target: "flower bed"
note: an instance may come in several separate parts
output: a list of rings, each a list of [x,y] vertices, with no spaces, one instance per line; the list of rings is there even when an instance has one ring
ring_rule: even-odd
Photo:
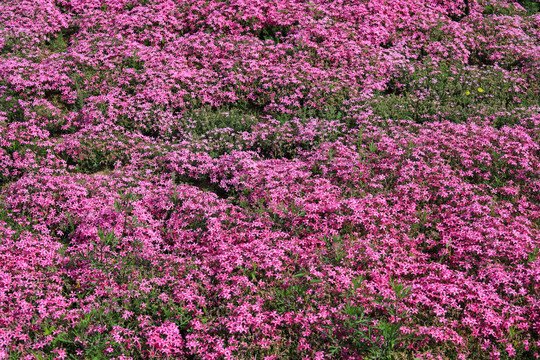
[[[138,0],[17,0],[0,4],[0,281],[0,359],[480,359],[532,359],[540,357],[540,15],[535,1],[485,0],[266,1]]]

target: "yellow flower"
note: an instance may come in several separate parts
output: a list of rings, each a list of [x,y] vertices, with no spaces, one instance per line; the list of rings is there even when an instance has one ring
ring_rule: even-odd
[[[465,95],[470,95],[470,91],[467,90],[465,93]]]
[[[477,91],[481,93],[485,91],[481,88],[476,89],[479,90]]]
[[[80,283],[78,282],[77,281],[75,288],[79,288],[80,287]]]

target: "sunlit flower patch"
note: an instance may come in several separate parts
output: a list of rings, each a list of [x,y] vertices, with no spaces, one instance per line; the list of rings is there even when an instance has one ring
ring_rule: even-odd
[[[388,0],[363,1],[123,0],[14,0],[0,6],[0,359],[534,359],[540,357],[540,32],[539,5],[529,0],[428,1]]]

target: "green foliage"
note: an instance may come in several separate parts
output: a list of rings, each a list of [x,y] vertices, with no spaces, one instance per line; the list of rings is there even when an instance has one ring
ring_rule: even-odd
[[[256,210],[259,212],[267,212],[269,217],[273,223],[275,229],[281,229],[290,228],[292,220],[297,217],[302,217],[306,215],[306,211],[303,211],[303,207],[297,205],[293,202],[292,202],[288,204],[278,204],[276,210],[270,209],[265,208],[264,204],[259,203],[259,209]]]
[[[74,172],[91,174],[102,171],[113,169],[117,162],[124,163],[130,159],[131,154],[125,150],[134,145],[127,136],[121,133],[112,133],[107,137],[98,140],[89,137],[81,139],[76,154],[69,150],[59,152],[58,156],[65,161],[69,165],[74,165]],[[157,155],[157,151],[153,152],[150,151],[145,154],[152,157]]]
[[[411,288],[393,281],[391,284],[395,295],[395,299],[388,299],[376,300],[375,302],[383,306],[387,313],[388,319],[378,318],[368,317],[363,307],[354,302],[354,295],[361,286],[364,279],[360,276],[353,281],[353,287],[345,297],[345,304],[342,311],[342,317],[332,324],[328,334],[331,343],[329,352],[331,356],[337,359],[341,358],[344,354],[349,353],[360,355],[368,359],[395,360],[397,351],[401,343],[408,337],[400,333],[400,329],[403,325],[400,319],[401,313],[400,306],[402,302],[411,292]]]
[[[535,262],[536,260],[540,255],[540,249],[538,245],[536,245],[533,251],[529,254],[528,253],[528,258],[527,263],[530,263],[528,264]]]
[[[84,107],[86,103],[86,99],[92,95],[90,94],[84,90],[81,86],[84,81],[84,78],[79,75],[75,73],[74,73],[72,77],[73,84],[75,85],[77,95],[77,99],[73,110],[75,111],[79,111]]]
[[[12,91],[7,90],[0,97],[0,114],[3,112],[7,118],[7,123],[20,122],[24,122],[24,111],[23,107],[19,103],[20,95]],[[3,82],[0,82],[0,90],[3,86]]]
[[[502,4],[496,4],[486,3],[488,4],[484,5],[484,9],[483,14],[486,15],[504,15],[506,16],[521,15],[522,11],[518,10],[513,4],[508,4],[505,6],[500,5]],[[526,3],[526,0],[521,2]],[[528,8],[524,6],[526,9]]]
[[[67,46],[66,42],[64,38],[64,34],[62,31],[57,34],[52,36],[50,40],[45,42],[46,45],[51,52],[56,53],[61,52],[65,52]]]
[[[346,252],[345,250],[347,247],[343,240],[343,236],[337,235],[332,237],[328,236],[324,237],[323,239],[326,245],[326,256],[324,257],[324,261],[330,264],[335,265],[339,265],[346,256]]]
[[[86,156],[83,155],[76,158],[72,156],[66,152],[59,153],[60,158],[66,161],[67,165],[76,165],[75,172],[86,173],[95,173],[102,170],[106,169],[110,165],[106,155],[102,151],[96,150],[85,154]]]
[[[259,39],[264,41],[267,40],[271,40],[275,42],[276,43],[280,43],[280,39],[283,38],[287,37],[287,36],[291,29],[291,26],[269,26],[262,28],[259,33]]]
[[[486,150],[490,158],[490,162],[474,160],[472,166],[464,166],[457,153],[451,153],[443,157],[452,168],[464,171],[474,168],[475,172],[473,174],[463,176],[463,180],[469,183],[477,185],[483,184],[495,188],[500,188],[505,186],[510,183],[521,185],[526,188],[527,183],[538,179],[538,175],[533,171],[520,171],[519,166],[510,161],[506,158],[504,153],[493,149]],[[496,197],[504,200],[511,201],[516,198],[497,193]],[[529,197],[534,198],[533,190]],[[522,173],[518,176],[515,176],[518,172]]]
[[[116,297],[110,292],[109,298],[103,301],[97,306],[92,307],[89,312],[81,313],[81,317],[78,321],[70,322],[59,320],[46,319],[41,323],[40,330],[33,334],[34,337],[41,336],[53,336],[52,340],[45,347],[42,352],[34,352],[37,358],[49,359],[46,354],[50,354],[53,349],[64,349],[70,358],[76,358],[76,354],[83,354],[85,359],[105,359],[120,355],[130,354],[138,358],[144,358],[144,354],[148,349],[148,344],[142,344],[142,348],[132,347],[127,348],[125,344],[117,342],[110,333],[114,326],[118,326],[129,331],[139,331],[138,316],[150,316],[151,322],[160,323],[168,321],[175,323],[183,334],[187,334],[190,322],[194,314],[172,300],[164,301],[159,298],[161,291],[156,288],[147,293],[140,293],[139,296],[126,299]],[[122,315],[125,311],[132,312],[129,318]],[[129,283],[128,287],[135,292],[134,286]]]
[[[197,135],[204,135],[212,133],[213,137],[218,139],[222,136],[224,140],[227,140],[227,134],[219,134],[215,129],[230,129],[237,132],[251,131],[253,125],[257,124],[259,121],[255,114],[247,108],[247,103],[241,106],[235,107],[224,107],[217,109],[212,109],[211,107],[205,106],[200,109],[194,110],[183,115],[183,128]]]
[[[78,221],[75,218],[73,213],[68,210],[65,214],[65,221],[57,226],[54,230],[58,233],[61,232],[62,234],[60,237],[60,242],[67,246],[70,241],[70,237],[75,231],[78,225]]]
[[[282,314],[288,312],[298,311],[301,306],[302,305],[298,302],[298,298],[304,298],[309,287],[307,284],[299,284],[284,288],[275,288],[273,298],[274,298],[272,307],[277,313]]]
[[[518,0],[518,3],[526,9],[528,14],[531,15],[540,12],[540,3],[536,0]]]
[[[23,226],[11,216],[11,212],[6,209],[5,208],[2,202],[3,199],[0,192],[0,223],[4,222],[6,224],[3,226],[7,226],[11,228],[11,230],[15,231],[14,237],[17,238],[24,231],[29,231],[32,229],[32,225]],[[0,240],[0,244],[2,244],[2,240]]]
[[[466,66],[441,63],[437,65],[428,61],[415,69],[415,71],[404,71],[390,83],[386,93],[381,93],[372,100],[371,104],[374,114],[386,119],[407,119],[420,123],[434,121],[449,120],[456,123],[462,123],[474,117],[486,118],[491,117],[495,118],[494,125],[498,127],[517,123],[520,119],[519,115],[525,108],[539,104],[539,99],[532,89],[524,88],[500,70],[493,68]],[[519,74],[514,74],[518,78]]]
[[[5,36],[5,42],[2,48],[0,48],[0,56],[6,56],[4,55],[15,56],[23,56],[22,51],[24,48],[24,39],[20,37],[16,36]],[[4,25],[0,24],[0,29],[2,29]]]
[[[148,5],[149,4],[149,0],[134,0],[132,1],[126,2],[124,5],[124,10],[130,11],[136,7],[140,6],[143,7]]]
[[[339,106],[330,106],[324,109],[320,109],[309,107],[302,107],[296,111],[292,114],[280,113],[271,113],[271,115],[284,124],[290,121],[294,118],[299,118],[303,120],[310,118],[314,118],[327,120],[332,121],[340,121],[346,119],[346,111]]]
[[[37,164],[42,159],[47,157],[50,146],[43,146],[36,138],[31,141],[26,142],[24,141],[12,141],[10,145],[3,147],[4,153],[2,155],[10,157],[12,159],[16,156],[20,158],[33,157]],[[0,172],[0,186],[16,180],[22,175],[18,170],[14,170],[14,171],[5,175]],[[30,167],[25,170],[29,173],[39,171],[39,168],[35,167]],[[0,126],[0,132],[3,130]]]
[[[242,269],[242,273],[250,280],[255,282],[259,279],[260,275],[260,270],[258,265],[252,260],[251,263],[251,268],[246,268]]]
[[[312,295],[311,289],[318,284],[323,282],[321,279],[315,278],[308,279],[310,276],[309,272],[301,272],[294,275],[291,280],[291,283],[281,287],[274,287],[273,292],[272,300],[266,302],[264,306],[270,310],[273,310],[280,314],[297,311],[305,307],[307,302],[309,302]]]
[[[140,60],[139,57],[134,55],[135,56],[127,57],[123,60],[123,67],[127,68],[131,68],[136,70],[139,71],[143,69],[144,67],[144,61]]]
[[[167,138],[183,138],[188,135],[193,138],[194,142],[201,142],[213,148],[207,152],[214,158],[229,152],[233,149],[250,150],[258,152],[263,158],[285,158],[290,159],[296,156],[299,150],[307,150],[317,145],[318,138],[313,144],[309,141],[301,142],[293,138],[299,131],[299,122],[304,123],[313,119],[336,121],[346,121],[347,116],[345,112],[337,107],[329,107],[325,110],[303,107],[293,114],[266,111],[260,106],[250,101],[236,101],[238,102],[217,107],[212,107],[204,105],[197,109],[184,112],[174,129],[169,133],[157,135]],[[239,138],[240,134],[253,132],[256,126],[268,126],[269,131],[264,138],[259,137],[247,148]],[[340,127],[335,127],[325,135],[325,140],[332,141],[342,135]],[[122,126],[128,129],[131,120],[128,119]]]
[[[30,142],[12,141],[10,146],[4,148],[7,154],[12,155],[15,153],[23,154],[29,151],[33,153],[36,157],[46,157],[47,153],[48,147],[40,145],[39,141],[36,139],[34,139]]]

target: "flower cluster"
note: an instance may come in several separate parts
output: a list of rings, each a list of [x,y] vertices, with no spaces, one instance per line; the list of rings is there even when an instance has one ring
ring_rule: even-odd
[[[250,1],[184,0],[15,0],[0,5],[0,296],[0,359],[86,358],[111,359],[171,358],[178,359],[519,359],[540,357],[540,85],[540,15],[532,2],[503,0]]]

